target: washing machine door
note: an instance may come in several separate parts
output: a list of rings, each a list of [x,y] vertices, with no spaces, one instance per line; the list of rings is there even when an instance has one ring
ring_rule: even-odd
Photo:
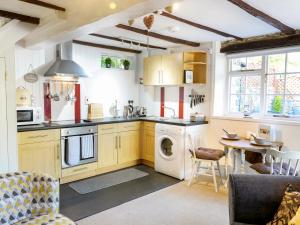
[[[175,147],[175,140],[172,138],[167,136],[163,136],[160,140],[159,149],[159,155],[163,158],[167,160],[171,160],[175,158],[175,152],[176,154]]]

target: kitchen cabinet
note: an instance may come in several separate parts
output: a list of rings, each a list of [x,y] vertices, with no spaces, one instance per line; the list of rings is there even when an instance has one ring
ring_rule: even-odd
[[[188,70],[193,72],[193,83],[196,84],[204,84],[206,83],[207,67],[207,53],[205,52],[185,52],[183,56],[184,64],[184,70]]]
[[[144,85],[178,85],[182,84],[183,80],[183,53],[173,53],[175,54],[148,57],[144,59]]]
[[[45,130],[43,131],[22,132],[18,134],[19,148],[19,170],[23,171],[34,172],[38,172],[48,174],[54,177],[59,178],[61,177],[61,169],[60,146],[60,130]]]
[[[140,122],[126,122],[126,123],[99,125],[98,128],[98,168],[102,168],[112,166],[137,160],[141,159],[140,158]]]
[[[154,162],[155,154],[154,156],[155,150],[155,123],[151,122],[145,122],[143,123],[142,142],[142,159],[152,163],[154,163]]]

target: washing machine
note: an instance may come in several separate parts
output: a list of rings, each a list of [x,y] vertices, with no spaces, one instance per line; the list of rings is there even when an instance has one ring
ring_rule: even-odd
[[[165,124],[157,124],[155,130],[155,170],[158,172],[180,179],[184,179],[185,173],[185,126],[180,126]]]

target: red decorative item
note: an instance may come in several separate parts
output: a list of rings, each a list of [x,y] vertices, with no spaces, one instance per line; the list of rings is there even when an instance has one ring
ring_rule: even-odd
[[[80,122],[81,118],[81,112],[80,101],[81,103],[80,98],[80,84],[75,84],[75,98],[76,98],[74,106],[75,108],[75,122]]]
[[[148,16],[145,16],[143,20],[143,21],[148,30],[150,30],[153,24],[154,20],[154,16],[152,14]]]
[[[182,119],[183,119],[184,115],[184,87],[179,87],[179,118]]]
[[[160,94],[160,98],[161,96],[160,101],[160,116],[163,117],[164,117],[164,106],[165,102],[164,104],[165,100],[165,88],[163,87],[161,87]]]
[[[50,83],[44,83],[43,87],[44,89],[44,120],[47,121],[51,121],[51,106],[50,89]]]

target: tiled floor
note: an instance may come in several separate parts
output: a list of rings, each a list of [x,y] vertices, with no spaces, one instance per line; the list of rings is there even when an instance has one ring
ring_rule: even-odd
[[[151,168],[143,165],[133,167],[146,172],[150,175],[141,178],[107,188],[92,193],[81,195],[76,192],[67,184],[61,185],[60,208],[61,213],[65,215],[75,221],[76,221],[103,211],[130,201],[156,191],[167,187],[175,184],[179,182],[179,180],[156,172]]]

